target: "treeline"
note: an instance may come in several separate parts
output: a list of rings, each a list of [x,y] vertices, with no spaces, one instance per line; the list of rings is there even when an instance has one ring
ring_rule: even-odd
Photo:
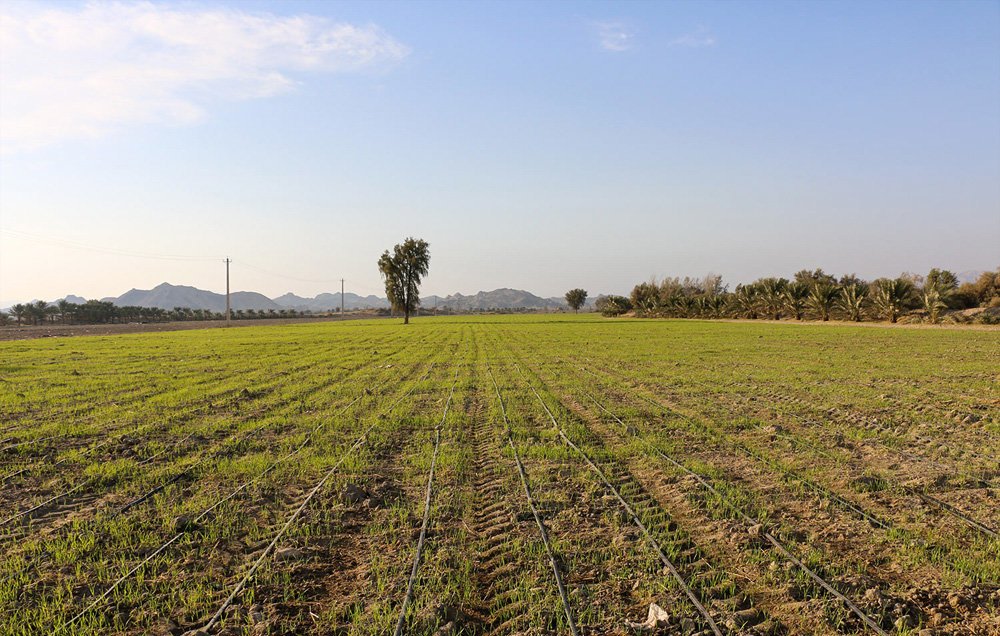
[[[14,305],[5,313],[0,311],[0,324],[15,323],[19,325],[72,324],[105,324],[147,322],[163,322],[197,320],[225,320],[225,312],[179,307],[167,309],[132,306],[118,306],[108,301],[91,300],[81,304],[61,300],[54,303],[42,301]],[[319,314],[288,309],[272,310],[238,309],[230,313],[233,320],[296,318]]]
[[[866,281],[852,274],[836,278],[820,269],[798,271],[791,280],[784,278],[761,278],[749,284],[740,284],[731,292],[718,275],[709,275],[703,278],[668,278],[641,283],[634,287],[630,296],[601,296],[596,299],[595,308],[606,316],[616,316],[632,312],[639,317],[768,319],[775,320],[844,320],[849,321],[882,320],[894,323],[900,320],[938,323],[947,319],[954,322],[978,321],[993,324],[1000,323],[1000,270],[983,273],[976,282],[960,284],[954,272],[934,268],[925,276],[905,274],[898,277]],[[961,310],[987,308],[970,316]]]

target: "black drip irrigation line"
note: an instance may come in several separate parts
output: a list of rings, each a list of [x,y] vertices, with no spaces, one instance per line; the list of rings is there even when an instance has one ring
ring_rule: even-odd
[[[764,531],[760,535],[786,558],[797,566],[826,591],[843,603],[874,632],[882,636],[887,636],[886,632],[871,618],[855,604],[788,551],[770,532]],[[689,469],[647,440],[635,433],[634,437],[643,443],[658,456],[686,474],[692,477],[703,487],[713,494],[733,512],[751,527],[759,523],[733,503],[700,475]],[[602,411],[611,417],[627,431],[628,427],[619,417],[608,409],[589,393],[585,393]]]
[[[28,445],[40,443],[48,441],[59,438],[61,436],[57,435],[44,438],[37,439],[33,439],[17,443],[1,448],[0,447],[0,452],[4,452]]]
[[[192,471],[211,457],[217,457],[225,450],[221,448],[211,456],[203,457],[173,478],[137,499],[131,502],[110,517],[113,518],[149,498]],[[90,483],[94,482],[95,478],[90,478],[70,489],[54,496],[26,510],[0,521],[0,528],[15,520],[35,512],[50,505],[56,501],[69,495]],[[196,433],[192,433],[176,442],[144,461],[136,465],[144,465],[156,457],[174,449]],[[244,434],[243,440],[262,428],[262,424]],[[221,446],[225,446],[226,442],[233,439],[236,435],[232,435],[228,440],[222,442]]]
[[[70,627],[81,618],[98,606],[116,590],[124,582],[185,535],[188,530],[182,530],[169,539],[130,570],[120,577],[107,589],[86,607],[68,621],[55,629],[56,634]],[[196,516],[190,525],[196,526],[219,507],[253,484],[259,481],[274,470],[282,463],[299,453],[309,442],[314,434],[324,426],[325,422],[321,422],[312,429],[300,445],[282,457],[276,460],[255,477],[245,482]],[[363,398],[366,393],[363,393],[337,411],[338,416]],[[337,465],[339,466],[350,454],[356,446],[342,456]],[[357,439],[363,441],[368,432],[373,428],[374,424]],[[396,403],[412,392],[420,379]],[[427,377],[434,365],[433,362],[423,377]],[[248,576],[241,584],[241,588],[249,580]],[[259,560],[254,566],[253,571],[261,564]],[[226,604],[231,603],[231,598]],[[268,549],[264,556],[268,554]]]
[[[149,499],[149,498],[192,471],[195,467],[203,462],[206,458],[203,458],[164,484],[155,488],[110,514],[108,519],[113,519],[120,515],[125,513],[131,508]],[[8,573],[2,578],[0,578],[0,582],[5,582],[15,577],[20,575],[32,567],[38,565],[50,557],[43,552],[35,558],[30,559],[21,567],[14,570]],[[300,446],[286,456],[276,462],[257,477],[257,479],[261,478],[272,470],[279,463],[287,459],[301,450],[308,442],[311,436],[323,426],[322,422],[316,426],[307,434],[306,438]],[[108,444],[112,441],[110,437],[97,443],[82,452],[81,457],[89,454],[95,450]],[[256,480],[250,480],[241,486],[228,497],[219,502],[206,512],[211,512],[216,506],[226,502]],[[245,433],[243,437],[237,444],[240,443],[264,427],[267,424],[262,423]],[[33,467],[29,466],[11,475],[4,476],[4,480],[31,469]],[[52,500],[60,498],[71,493],[62,493],[51,500],[43,503],[40,506],[48,505]],[[52,466],[57,466],[68,461],[71,458],[65,458],[52,464]],[[358,397],[342,409],[348,408],[354,403],[358,401],[361,397]],[[215,457],[220,456],[225,449],[221,448],[215,453]],[[125,432],[118,435],[118,440],[130,433]],[[84,611],[73,619],[70,624],[83,615]],[[391,357],[399,352],[393,352],[387,357]],[[151,559],[148,559],[139,565],[143,565]],[[204,515],[200,515],[196,520],[200,520]],[[138,570],[135,570],[126,575],[126,577],[133,573]],[[189,438],[195,434],[193,433],[184,439]],[[375,385],[380,387],[384,382]],[[179,442],[171,445],[171,447],[176,446]],[[161,551],[158,549],[153,556]],[[27,514],[35,510],[28,510]],[[120,585],[124,578],[118,582]],[[168,547],[165,545],[160,548]]]
[[[513,440],[510,423],[507,414],[505,405],[499,391],[497,383],[491,369],[487,367],[497,395],[506,429],[508,443],[513,453],[527,501],[539,530],[555,580],[570,631],[573,636],[579,636],[579,631],[576,624],[562,577],[561,570],[555,555],[555,551],[551,544],[547,530],[536,507],[530,489],[526,471]]]
[[[30,508],[22,511],[0,521],[0,528],[10,523],[25,516],[44,508],[58,500],[63,498],[73,493],[94,481],[94,478],[90,478],[65,491],[53,496]]]
[[[455,378],[445,405],[441,420],[435,427],[435,440],[431,466],[429,473],[425,498],[423,517],[421,528],[405,596],[402,603],[399,617],[394,632],[394,636],[399,636],[403,634],[408,606],[411,602],[414,592],[416,580],[429,523],[433,484],[440,443],[440,429],[447,417],[457,381],[458,369],[456,369]]]
[[[865,511],[855,504],[807,478],[796,473],[782,466],[777,462],[763,456],[740,443],[729,439],[693,418],[640,393],[635,392],[633,387],[633,395],[659,409],[682,419],[709,437],[723,442],[754,459],[778,471],[787,477],[803,484],[864,519],[872,525],[887,531],[892,530],[893,526],[890,522],[880,519]],[[595,377],[601,378],[596,373],[584,367],[578,367],[583,371]]]
[[[864,511],[860,507],[837,494],[805,477],[783,467],[773,460],[767,458],[739,443],[723,438],[716,433],[716,436],[747,455],[778,470],[790,478],[798,481],[861,517],[873,525],[888,531],[893,528],[893,523],[878,518]],[[960,520],[976,530],[994,539],[999,536],[996,530],[976,520],[953,506],[915,488],[903,486],[890,486],[895,490],[921,499],[924,503],[936,506]],[[637,395],[640,399],[677,416],[700,428],[705,428],[688,416],[643,395]]]
[[[210,458],[204,457],[171,478],[108,514],[104,521],[115,519],[148,500],[171,485],[192,474],[195,468]],[[27,560],[25,564],[20,568],[10,572],[0,579],[0,582],[4,582],[24,572],[49,557],[44,551],[32,559]],[[261,424],[248,431],[235,444],[241,443],[260,430],[266,424]],[[217,458],[224,452],[226,448],[219,448],[212,457]],[[94,523],[98,520],[92,517],[88,522]]]
[[[669,571],[694,606],[706,621],[715,636],[723,636],[715,621],[673,564],[666,555],[662,548],[629,504],[624,499],[617,488],[612,485],[604,473],[583,450],[578,447],[565,433],[544,401],[530,382],[529,387],[545,411],[562,440],[580,455],[620,503],[646,538],[651,547],[655,550],[661,562]],[[515,365],[519,372],[525,376],[519,365]]]
[[[926,503],[937,506],[946,511],[949,512],[969,525],[973,528],[995,539],[999,537],[996,530],[972,518],[953,506],[930,495],[913,488],[905,488],[906,491],[922,500]]]
[[[154,461],[158,457],[174,449],[182,444],[195,435],[195,432],[191,432],[190,434],[166,447],[141,461],[137,462],[136,466],[144,466]]]
[[[33,470],[40,467],[47,467],[41,462],[35,462],[13,472],[3,475],[0,480],[7,481],[17,476]],[[94,451],[110,443],[111,438],[108,438],[90,446],[84,450],[80,451],[79,458],[84,458]],[[52,467],[59,466],[70,461],[71,457],[65,457],[57,461],[48,466]]]
[[[707,436],[724,442],[751,457],[783,474],[788,478],[802,483],[815,492],[867,521],[873,526],[888,532],[896,527],[889,521],[880,519],[866,512],[855,504],[807,478],[796,473],[734,441],[728,439],[692,418],[651,398],[636,392],[633,386],[633,395],[661,410],[679,417],[703,432]],[[917,497],[927,504],[940,506],[945,511],[954,515],[977,530],[993,538],[997,536],[992,528],[985,526],[946,503],[916,489],[896,486],[896,489]],[[925,550],[932,550],[933,546],[921,538],[912,536],[909,541]],[[595,377],[600,377],[596,373],[580,366],[581,370]]]
[[[72,493],[94,481],[95,479],[91,478],[65,492],[56,495],[27,510],[21,512],[1,521],[0,522],[0,528],[19,518],[37,511]],[[137,464],[139,466],[144,466],[163,454],[174,450],[197,433],[197,430],[183,438],[172,443],[167,447],[142,461]],[[188,468],[182,473],[163,486],[156,489],[152,492],[141,498],[142,501],[153,495],[178,479],[205,461],[208,457],[204,457]],[[299,450],[307,444],[312,434],[322,426],[318,425],[308,434],[306,438],[300,446]],[[107,442],[102,442],[93,446],[83,453],[84,456],[99,447],[104,445]],[[256,427],[244,435],[244,439],[249,437],[253,433],[263,428],[263,424]],[[2,580],[6,580],[30,567],[30,563],[24,568],[16,572],[10,574]],[[5,479],[21,473],[29,469],[26,468],[4,478]],[[221,449],[213,455],[217,458],[223,449]],[[64,459],[52,465],[58,465],[68,460]],[[112,518],[124,511],[121,510],[116,513],[112,514]],[[391,357],[399,352],[394,352],[387,357]],[[129,433],[123,433],[119,438],[126,436]],[[140,503],[140,501],[136,501],[132,505]],[[229,438],[231,439],[236,436],[234,435]],[[285,402],[291,402],[290,399]],[[126,509],[132,506],[130,504]],[[235,425],[238,427],[239,423]],[[224,445],[225,441],[221,443]]]
[[[926,463],[947,471],[953,473],[954,467],[942,463],[915,451],[908,451],[896,448],[880,440],[874,440],[885,450],[899,455],[905,458]],[[822,412],[821,408],[810,404],[793,395],[789,395],[772,389],[762,394],[782,402],[789,402],[803,406],[817,412]],[[713,391],[718,388],[710,383],[691,378],[685,378],[687,381]],[[806,446],[825,456],[830,457],[828,453],[802,440],[789,438],[790,441]],[[810,420],[804,416],[793,413],[787,413],[790,416],[810,426]],[[892,430],[884,425],[875,425],[876,428],[884,433],[888,433]],[[981,459],[991,459],[987,457],[970,450],[972,455]],[[840,418],[847,421],[851,426],[857,424],[849,420],[841,414]],[[593,365],[593,361],[588,358],[583,359]],[[596,376],[593,372],[583,368],[586,372]]]
[[[225,612],[247,585],[264,562],[276,548],[278,543],[292,526],[302,512],[306,508],[313,498],[346,460],[367,441],[367,437],[379,422],[375,421],[356,438],[352,445],[320,480],[307,495],[301,504],[291,515],[249,570],[242,580],[236,585],[230,594],[202,629],[207,632],[221,620]],[[428,376],[434,364],[431,364],[424,376],[417,381],[401,396],[389,406],[388,410],[392,409],[415,390],[416,386]],[[292,453],[296,453],[304,447],[308,439]]]
[[[143,430],[144,426],[139,426],[130,431],[124,430],[130,425],[125,425],[114,430],[115,434],[102,440],[80,452],[79,458],[85,457],[95,450],[113,442],[120,442],[122,438],[131,435],[139,435],[148,437],[149,432],[157,430],[155,426],[145,427],[150,430]],[[183,405],[184,408],[194,412],[218,401],[240,395],[241,388],[232,388]],[[47,468],[58,466],[72,459],[72,457],[67,457],[51,464],[37,462],[10,473],[0,476],[0,480],[6,481],[26,472],[42,467]],[[160,454],[179,444],[197,433],[197,431],[150,457],[138,462],[138,465],[144,465]],[[169,427],[183,416],[190,415],[187,410],[176,414],[172,418],[175,422],[170,422],[160,429]],[[358,345],[353,353],[359,353],[371,343],[374,339],[368,339]],[[288,374],[303,370],[310,369],[309,364],[305,363],[299,366],[289,370]],[[404,349],[387,354],[386,359],[391,358]],[[353,373],[366,366],[362,364],[350,370]],[[57,435],[45,439],[57,439],[67,437],[67,435]],[[135,399],[127,404],[141,401],[141,399]],[[327,385],[323,385],[310,392],[314,392]],[[265,385],[266,388],[274,385]]]

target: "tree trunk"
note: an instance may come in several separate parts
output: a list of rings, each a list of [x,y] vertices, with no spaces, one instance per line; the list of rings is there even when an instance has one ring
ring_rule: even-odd
[[[409,320],[409,309],[404,309],[404,324],[408,324]]]

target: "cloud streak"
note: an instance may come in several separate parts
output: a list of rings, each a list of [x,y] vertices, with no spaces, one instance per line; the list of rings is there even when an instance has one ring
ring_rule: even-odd
[[[294,89],[297,75],[309,73],[346,73],[386,67],[406,57],[409,49],[375,26],[339,23],[311,15],[282,16],[245,13],[237,10],[142,3],[91,4],[69,9],[9,3],[0,11],[0,144],[5,154],[28,150],[72,139],[97,138],[128,127],[147,124],[190,125],[206,120],[211,103],[220,100],[244,100],[270,97]]]
[[[672,40],[669,45],[673,46],[696,48],[716,46],[717,41],[717,37],[704,27],[699,27],[698,29],[690,33],[682,35]]]
[[[634,32],[626,25],[619,21],[603,21],[594,23],[598,39],[598,43],[603,50],[614,52],[623,52],[633,48]]]

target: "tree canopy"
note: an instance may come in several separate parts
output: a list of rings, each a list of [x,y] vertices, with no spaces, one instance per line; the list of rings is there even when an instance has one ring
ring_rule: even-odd
[[[429,245],[426,241],[409,237],[403,243],[395,245],[392,254],[387,249],[378,261],[379,270],[385,281],[386,295],[394,310],[404,312],[404,324],[408,324],[410,314],[416,311],[420,304],[419,289],[422,279],[429,272]]]
[[[566,292],[565,297],[567,303],[574,311],[578,311],[583,306],[586,301],[588,291],[578,288]]]

